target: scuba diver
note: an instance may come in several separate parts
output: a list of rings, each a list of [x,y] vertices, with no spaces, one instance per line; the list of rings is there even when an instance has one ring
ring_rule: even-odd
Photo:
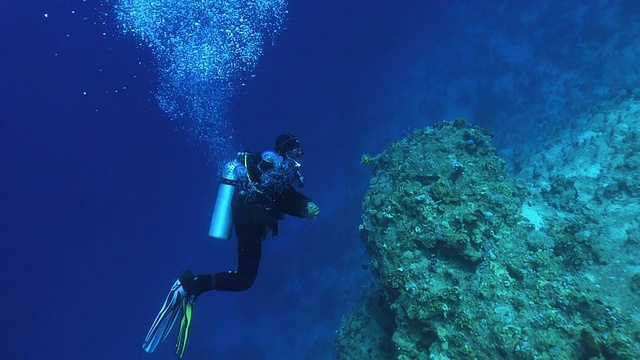
[[[308,198],[294,188],[294,182],[301,188],[304,184],[304,179],[299,170],[301,165],[297,161],[303,154],[303,150],[297,137],[290,133],[283,133],[276,138],[275,151],[266,151],[254,154],[243,152],[237,153],[237,159],[229,162],[223,168],[219,189],[209,231],[210,236],[221,239],[229,239],[233,223],[238,241],[238,265],[236,270],[211,274],[194,275],[190,270],[184,271],[174,283],[143,344],[143,349],[150,354],[167,336],[177,319],[181,317],[176,349],[176,353],[180,359],[184,354],[192,316],[193,305],[198,296],[208,291],[244,291],[251,287],[257,275],[261,254],[262,242],[270,230],[275,239],[278,234],[278,221],[283,219],[285,214],[302,218],[315,219],[319,214],[319,207]]]

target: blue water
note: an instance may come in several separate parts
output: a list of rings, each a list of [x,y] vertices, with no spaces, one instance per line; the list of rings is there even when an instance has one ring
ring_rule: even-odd
[[[235,241],[217,242],[205,236],[216,191],[218,164],[237,149],[268,149],[281,131],[293,131],[304,144],[303,168],[307,185],[302,191],[320,205],[323,214],[313,222],[289,219],[281,223],[279,239],[265,241],[260,273],[254,287],[245,293],[207,293],[197,301],[186,359],[333,359],[333,339],[343,316],[354,306],[371,275],[360,266],[369,261],[357,235],[362,197],[366,191],[371,170],[358,164],[361,153],[376,153],[414,128],[461,116],[489,128],[507,159],[516,159],[557,128],[570,125],[571,117],[593,104],[633,94],[640,81],[636,72],[639,7],[632,1],[539,2],[517,5],[513,2],[371,1],[272,2],[275,7],[244,12],[242,6],[253,2],[226,2],[231,9],[214,8],[218,15],[238,11],[257,36],[238,43],[226,43],[218,37],[215,23],[206,23],[207,31],[194,35],[179,27],[182,19],[164,18],[179,25],[160,29],[149,35],[133,34],[117,12],[118,1],[9,1],[0,3],[0,230],[3,278],[0,359],[173,359],[173,336],[151,356],[142,351],[142,341],[173,280],[186,267],[198,273],[230,270],[235,266]],[[177,49],[203,42],[233,46],[185,53],[160,49],[171,38],[178,42]],[[181,7],[173,13],[161,9],[156,16],[179,17],[207,1],[156,1]],[[191,64],[205,57],[199,71],[180,72],[179,64]],[[235,51],[233,45],[254,46]],[[183,32],[175,38],[165,31]]]

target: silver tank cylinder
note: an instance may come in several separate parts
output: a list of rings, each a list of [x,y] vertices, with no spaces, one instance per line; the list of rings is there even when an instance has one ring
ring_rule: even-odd
[[[208,235],[216,239],[229,240],[233,223],[232,212],[232,201],[235,188],[235,181],[237,180],[236,169],[238,166],[242,166],[239,161],[235,160],[229,162],[223,167],[216,201],[211,220],[209,231]]]

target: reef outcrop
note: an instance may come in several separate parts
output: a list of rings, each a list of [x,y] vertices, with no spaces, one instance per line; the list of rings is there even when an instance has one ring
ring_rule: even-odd
[[[597,246],[597,238],[589,232],[589,223],[596,221],[593,211],[579,202],[575,181],[562,175],[552,176],[544,196],[547,204],[570,214],[566,216],[540,215],[531,199],[530,184],[509,174],[487,131],[460,119],[417,130],[376,156],[362,156],[362,163],[372,166],[374,173],[364,200],[360,236],[371,257],[370,268],[380,281],[359,307],[346,317],[335,341],[339,359],[640,359],[640,325],[630,309],[611,302],[592,272],[613,260]],[[640,276],[619,285],[640,293]]]

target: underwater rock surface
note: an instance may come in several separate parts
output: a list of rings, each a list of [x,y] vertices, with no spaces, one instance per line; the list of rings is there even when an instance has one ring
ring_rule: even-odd
[[[563,173],[547,175],[544,192],[531,180],[517,179],[507,173],[505,163],[497,154],[488,132],[461,119],[415,131],[375,157],[364,155],[361,162],[373,166],[374,174],[364,200],[360,236],[371,256],[370,268],[379,279],[379,289],[371,289],[362,306],[346,316],[335,341],[339,359],[640,359],[640,323],[636,317],[637,306],[626,306],[626,301],[640,301],[640,297],[616,298],[610,285],[616,284],[620,291],[631,294],[640,292],[640,275],[610,279],[614,257],[621,249],[603,249],[598,239],[599,213],[581,203],[580,180]],[[630,241],[626,252],[637,254],[638,243]],[[621,191],[636,191],[635,185],[625,185]],[[636,166],[631,158],[626,167]],[[584,142],[593,137],[586,133]],[[554,211],[537,211],[543,208]]]

